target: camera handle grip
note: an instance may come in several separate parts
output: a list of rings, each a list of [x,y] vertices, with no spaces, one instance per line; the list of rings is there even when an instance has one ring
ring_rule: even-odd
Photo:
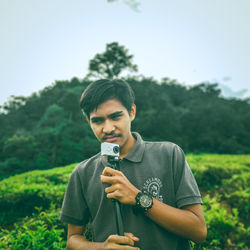
[[[117,200],[113,199],[115,212],[116,219],[116,223],[117,231],[118,235],[123,236],[124,236],[124,228],[122,219],[120,202]],[[110,167],[116,170],[120,170],[119,163],[119,158],[114,159],[114,157],[108,157],[108,161],[110,165]]]

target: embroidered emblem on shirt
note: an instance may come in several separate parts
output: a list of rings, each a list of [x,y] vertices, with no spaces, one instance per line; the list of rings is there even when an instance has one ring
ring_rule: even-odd
[[[148,192],[155,198],[162,202],[163,202],[163,198],[161,194],[160,196],[160,188],[163,186],[161,181],[160,179],[156,177],[152,177],[152,178],[147,179],[143,186],[143,190],[147,191]]]

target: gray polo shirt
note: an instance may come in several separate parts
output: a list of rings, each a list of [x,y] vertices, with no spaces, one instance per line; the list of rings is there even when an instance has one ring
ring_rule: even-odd
[[[147,142],[142,140],[141,136],[137,133],[132,133],[136,139],[136,143],[130,152],[120,163],[120,169],[132,184],[141,190],[145,190],[149,192],[157,199],[169,205],[177,208],[181,208],[186,205],[202,203],[201,197],[196,182],[190,169],[185,159],[183,151],[175,144],[168,142]],[[107,158],[99,154],[96,155],[80,163],[74,170],[70,178],[63,202],[60,219],[65,223],[77,225],[86,225],[90,220],[94,242],[104,242],[110,234],[116,234],[116,225],[114,207],[113,201],[107,198],[104,190],[105,186],[101,183],[100,178],[104,168],[108,165]],[[154,222],[142,213],[134,213],[132,206],[121,204],[121,210],[124,226],[124,231],[132,233],[141,239],[136,245],[143,250],[190,249],[189,241],[166,230]]]

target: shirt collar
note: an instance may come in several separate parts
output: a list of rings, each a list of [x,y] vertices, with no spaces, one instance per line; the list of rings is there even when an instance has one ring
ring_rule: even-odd
[[[132,132],[132,134],[136,140],[136,142],[134,146],[128,154],[123,158],[133,162],[141,162],[142,160],[145,148],[145,144],[140,135],[138,134],[140,133]]]
[[[141,162],[142,160],[145,148],[145,144],[138,132],[132,132],[132,134],[136,140],[136,142],[132,149],[131,150],[124,158],[125,159],[132,162]],[[101,160],[104,165],[106,166],[108,162],[107,161],[107,157],[105,156],[101,156]]]

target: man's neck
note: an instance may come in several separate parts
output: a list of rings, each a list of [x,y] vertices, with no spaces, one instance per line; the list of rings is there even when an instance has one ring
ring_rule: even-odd
[[[136,142],[136,140],[132,134],[131,132],[130,135],[126,144],[122,149],[120,153],[120,158],[122,159],[131,151],[134,146]]]

